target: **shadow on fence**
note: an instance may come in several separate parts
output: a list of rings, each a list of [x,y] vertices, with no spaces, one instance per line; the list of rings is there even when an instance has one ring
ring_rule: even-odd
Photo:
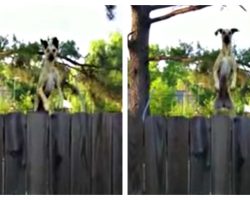
[[[189,119],[182,117],[173,117],[167,118],[155,116],[146,118],[145,122],[129,117],[128,154],[128,170],[128,190],[129,194],[250,194],[250,119],[246,117],[240,117],[232,118],[225,116],[214,116],[210,118],[196,117]]]
[[[122,117],[121,113],[112,114],[110,113],[90,114],[80,113],[74,114],[60,113],[56,113],[50,116],[43,113],[30,113],[26,115],[18,113],[14,113],[0,116],[0,194],[122,194]]]

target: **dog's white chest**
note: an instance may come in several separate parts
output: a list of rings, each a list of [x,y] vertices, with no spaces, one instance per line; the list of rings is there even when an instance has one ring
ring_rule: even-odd
[[[233,68],[231,59],[227,57],[223,57],[225,58],[222,58],[220,69],[220,75],[222,76],[224,75],[228,77],[228,75],[229,77]]]
[[[50,72],[47,76],[47,78],[45,88],[45,92],[50,92],[55,88],[56,84],[56,73],[54,72]]]

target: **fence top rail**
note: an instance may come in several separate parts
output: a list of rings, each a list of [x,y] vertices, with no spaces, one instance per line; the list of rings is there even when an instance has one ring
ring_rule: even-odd
[[[205,116],[199,115],[190,117],[182,116],[165,116],[157,115],[147,116],[144,121],[146,122],[148,118],[149,119],[167,119],[165,120],[170,119],[184,119],[188,120],[199,119],[206,119],[210,120],[208,119],[219,118],[217,117],[222,118],[228,118],[233,120],[242,119],[250,119],[250,117],[248,116],[242,115],[228,116],[230,115],[217,114],[217,115]],[[128,117],[130,118],[134,118],[136,117],[130,116]]]
[[[102,115],[106,116],[104,115],[115,116],[123,114],[120,112],[102,112],[90,113],[82,112],[70,113],[61,111],[55,112],[51,114],[50,114],[46,112],[36,112],[32,111],[32,112],[25,113],[19,112],[0,113],[0,118],[1,116],[16,115],[26,115],[24,116],[37,114],[40,115],[46,115],[50,116],[59,115],[68,115],[72,116],[79,115],[87,115],[91,116],[98,115]]]

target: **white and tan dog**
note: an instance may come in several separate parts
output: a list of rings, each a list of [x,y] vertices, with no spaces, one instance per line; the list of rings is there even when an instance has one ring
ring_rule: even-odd
[[[61,85],[61,78],[59,73],[56,67],[55,68],[55,63],[58,53],[59,43],[58,39],[55,37],[48,41],[44,40],[40,40],[43,48],[44,56],[42,62],[42,70],[39,79],[37,87],[37,93],[35,101],[35,111],[45,111],[49,112],[50,110],[49,100],[48,99],[52,91],[56,88],[57,88],[60,96],[60,104],[62,104],[63,100],[63,95]]]
[[[230,110],[233,109],[233,104],[231,99],[230,90],[235,88],[236,86],[237,68],[237,64],[233,55],[232,50],[232,46],[231,39],[232,41],[232,36],[234,33],[239,31],[238,29],[234,28],[230,29],[218,29],[215,33],[216,36],[219,32],[221,34],[222,38],[222,47],[213,67],[213,73],[215,88],[217,92],[217,97],[215,101],[215,109],[218,110],[222,108],[225,108]]]

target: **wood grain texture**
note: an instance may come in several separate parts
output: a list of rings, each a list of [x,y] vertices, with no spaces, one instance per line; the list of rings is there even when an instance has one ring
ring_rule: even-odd
[[[112,172],[111,168],[112,164],[112,147],[111,149],[112,141],[112,119],[110,114],[95,114],[94,116],[93,114],[92,129],[92,184],[92,193],[95,194],[111,194],[112,182],[111,175],[112,177]]]
[[[212,178],[212,193],[215,194],[231,194],[232,192],[232,165],[231,161],[232,155],[232,137],[231,133],[232,127],[232,121],[230,117],[217,115],[217,116],[212,117],[211,122],[211,137],[212,147],[211,152],[212,158],[211,162]]]
[[[4,165],[3,161],[4,163],[3,157],[4,153],[3,155],[4,149],[3,136],[4,132],[3,134],[4,128],[3,130],[4,122],[4,116],[2,115],[0,115],[0,194],[3,194],[4,193],[3,186],[3,182],[4,176],[3,171]]]
[[[144,129],[142,120],[131,116],[129,116],[128,119],[128,194],[141,194],[144,192],[143,189],[143,167],[142,169],[143,164],[145,157],[144,159],[143,135],[143,131]]]
[[[210,158],[211,143],[210,138],[210,130],[209,132],[210,125],[210,121],[207,119],[203,117],[195,117],[191,119],[190,120],[190,175],[190,194],[209,194],[211,189],[210,186],[211,181]]]
[[[188,146],[189,140],[189,134],[188,136],[189,131],[188,120],[183,117],[173,117],[167,119],[168,125],[168,136],[167,141],[168,159],[167,168],[168,168],[167,172],[168,182],[167,186],[168,190],[168,194],[188,194],[188,168],[189,150]]]
[[[116,114],[112,114],[112,192],[110,193],[115,194],[122,194],[122,146],[123,148],[122,141],[122,137],[123,133],[122,128],[122,114],[120,113],[114,113]]]
[[[70,116],[65,113],[54,113],[50,118],[49,142],[49,169],[50,185],[49,183],[50,189],[50,194],[70,194]]]
[[[166,166],[167,146],[166,148],[167,126],[166,119],[162,117],[148,117],[145,121],[145,154],[146,176],[146,194],[166,194]]]
[[[70,166],[71,171],[70,176],[71,174],[71,194],[92,194],[91,188],[92,180],[91,176],[92,172],[92,138],[91,134],[92,126],[92,116],[84,113],[77,113],[72,115],[71,120],[71,168]]]
[[[239,118],[235,119],[233,133],[233,151],[234,149],[233,160],[234,184],[233,188],[235,194],[250,194],[250,188],[249,190],[250,180],[250,176],[249,172],[250,166],[250,119],[246,117],[237,117]]]
[[[25,116],[20,113],[12,113],[5,116],[5,173],[5,184],[4,188],[5,194],[24,194],[26,190],[25,168],[26,166],[25,156],[26,138],[26,134],[24,118]]]
[[[14,113],[6,115],[0,115],[0,193],[3,194],[122,194],[122,113],[110,113],[90,114],[82,113],[70,114],[61,112],[50,115],[43,113],[35,113],[31,112],[26,115],[18,113]]]
[[[49,186],[48,159],[49,149],[48,136],[49,120],[49,116],[45,113],[29,113],[27,117],[27,184],[28,194],[49,194]]]

